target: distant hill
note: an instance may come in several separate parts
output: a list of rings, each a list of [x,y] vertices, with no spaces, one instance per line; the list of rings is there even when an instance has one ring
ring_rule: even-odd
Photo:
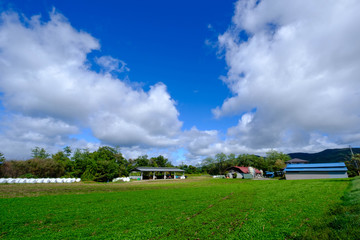
[[[341,149],[328,149],[318,153],[312,153],[314,154],[308,153],[292,153],[288,154],[292,159],[297,158],[310,161],[310,163],[322,163],[343,162],[347,161],[351,159],[351,153],[349,148],[345,148]],[[360,148],[352,148],[354,154],[360,153]]]

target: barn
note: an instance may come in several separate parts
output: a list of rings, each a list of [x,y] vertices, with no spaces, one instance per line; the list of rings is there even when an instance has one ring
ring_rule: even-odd
[[[176,176],[176,173],[180,173],[184,178],[184,173],[185,171],[181,169],[170,167],[138,167],[134,169],[133,169],[129,177],[132,179],[136,179],[143,180],[144,178],[144,173],[150,174],[151,172],[152,174],[149,179],[158,179],[157,173],[161,174],[162,177],[163,175],[163,179],[176,179],[180,176]],[[134,176],[133,173],[138,173],[137,176]],[[173,173],[172,175],[170,174]]]
[[[234,166],[227,169],[228,173],[227,176],[230,178],[237,178],[250,179],[256,177],[260,177],[262,176],[262,172],[259,170],[255,168],[251,167],[238,166]]]
[[[341,162],[339,163],[325,163],[303,164],[288,164],[284,170],[286,179],[288,180],[305,179],[313,179],[336,178],[348,178],[347,172],[347,168],[345,164]]]

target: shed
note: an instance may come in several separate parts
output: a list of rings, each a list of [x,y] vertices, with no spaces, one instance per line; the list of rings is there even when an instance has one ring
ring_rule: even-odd
[[[181,169],[170,167],[138,167],[134,169],[133,168],[132,173],[140,173],[140,176],[135,176],[136,179],[140,178],[140,180],[143,180],[143,173],[146,172],[152,172],[153,174],[152,178],[155,179],[156,179],[156,173],[158,172],[163,173],[165,179],[167,178],[166,173],[168,172],[169,174],[168,178],[171,178],[171,174],[173,171],[173,178],[176,179],[176,173],[179,172],[180,172],[183,176],[185,171]],[[133,178],[135,177],[130,175],[130,176],[128,177]]]
[[[310,161],[297,158],[293,158],[295,159],[292,159],[288,161],[286,161],[286,164],[303,164],[310,163],[308,162]]]
[[[255,168],[251,167],[238,166],[234,166],[229,168],[226,170],[230,173],[227,174],[229,178],[237,178],[250,179],[256,177],[262,176],[262,172],[259,170]]]
[[[346,165],[342,162],[337,163],[327,163],[305,164],[288,164],[284,171],[285,171],[285,176],[287,180],[304,179],[313,179],[336,178],[348,178]]]

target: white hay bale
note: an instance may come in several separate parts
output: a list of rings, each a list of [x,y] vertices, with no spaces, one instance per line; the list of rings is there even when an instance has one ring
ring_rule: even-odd
[[[0,178],[0,184],[3,183],[5,183],[5,179],[4,178]]]
[[[16,179],[10,178],[8,178],[7,183],[11,184],[15,183]]]
[[[64,182],[62,178],[56,178],[56,183],[63,183]]]
[[[19,183],[24,184],[22,183],[26,183],[26,179],[23,178],[19,180]]]
[[[36,180],[32,178],[28,179],[27,178],[27,183],[32,183],[32,184],[36,183]]]
[[[56,179],[54,178],[49,178],[49,182],[52,183],[56,183]]]
[[[76,182],[80,182],[81,180],[82,179],[78,178],[77,177]]]
[[[48,178],[44,178],[43,181],[43,183],[50,183],[50,179]]]

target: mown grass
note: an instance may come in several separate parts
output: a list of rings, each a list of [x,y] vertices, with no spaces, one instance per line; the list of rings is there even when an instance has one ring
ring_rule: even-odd
[[[336,205],[331,208],[322,220],[316,223],[309,228],[299,239],[329,239],[333,240],[337,239],[342,240],[351,239],[360,239],[360,178],[356,177],[350,184],[346,190],[344,195],[342,198],[343,201]]]
[[[200,177],[193,179],[139,183],[103,184],[71,184],[64,186],[57,185],[51,186],[44,184],[22,186],[14,185],[0,186],[0,190],[8,189],[0,200],[1,218],[0,225],[2,238],[15,239],[23,238],[36,239],[84,239],[88,238],[103,239],[287,239],[306,238],[314,226],[328,216],[330,210],[343,203],[341,199],[350,182],[348,179],[325,180],[271,181],[257,181],[233,179],[213,179]],[[46,188],[53,189],[47,194]],[[23,194],[19,193],[20,189],[25,190]],[[27,187],[34,189],[25,191]]]

